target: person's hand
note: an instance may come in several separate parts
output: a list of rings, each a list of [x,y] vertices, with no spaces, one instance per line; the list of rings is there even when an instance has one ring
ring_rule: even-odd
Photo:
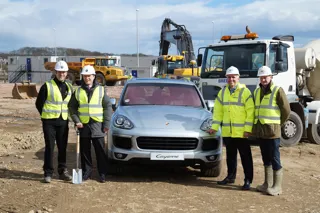
[[[105,128],[103,129],[105,134],[106,133],[107,133],[109,129],[110,128]]]
[[[79,128],[83,128],[83,124],[81,123],[76,123],[76,127]]]
[[[244,136],[243,134],[244,138],[249,138],[247,137],[251,136],[251,133],[247,132],[244,132]]]
[[[217,131],[213,129],[209,129],[208,131],[207,129],[207,133],[211,134],[209,135],[216,134]]]

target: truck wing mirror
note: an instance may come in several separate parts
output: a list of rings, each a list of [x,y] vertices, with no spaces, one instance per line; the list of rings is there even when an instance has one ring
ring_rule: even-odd
[[[277,46],[276,53],[276,62],[282,62],[283,60],[283,49],[281,45],[280,44]]]
[[[152,60],[152,65],[155,65],[155,59]]]
[[[202,56],[203,58],[202,54],[198,54],[197,59],[197,63],[198,67],[200,67],[202,63]]]

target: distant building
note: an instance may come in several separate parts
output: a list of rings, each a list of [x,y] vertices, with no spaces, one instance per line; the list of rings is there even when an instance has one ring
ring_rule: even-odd
[[[52,75],[52,73],[44,68],[44,64],[47,62],[55,62],[61,60],[68,62],[81,62],[84,58],[89,57],[95,57],[95,56],[13,56],[9,56],[7,60],[8,66],[8,82],[18,82],[30,80],[30,82],[37,83],[41,84],[50,79]],[[115,65],[125,68],[127,74],[132,74],[132,70],[137,73],[138,77],[151,77],[155,72],[155,67],[151,66],[151,61],[158,57],[154,56],[139,56],[139,67],[137,67],[137,56],[117,56],[117,64]],[[102,56],[96,56],[97,58]]]

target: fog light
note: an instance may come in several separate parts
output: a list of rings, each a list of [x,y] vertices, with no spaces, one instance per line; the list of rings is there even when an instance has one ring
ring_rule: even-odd
[[[211,156],[206,156],[207,160],[210,161],[215,161],[217,159],[217,155],[209,155]]]
[[[119,153],[114,153],[115,157],[118,159],[123,159],[127,157],[127,154]]]

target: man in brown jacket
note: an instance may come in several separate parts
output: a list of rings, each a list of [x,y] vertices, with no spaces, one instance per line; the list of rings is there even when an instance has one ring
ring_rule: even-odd
[[[280,195],[282,192],[282,179],[283,171],[280,159],[280,149],[279,151],[281,132],[281,127],[289,117],[290,113],[290,106],[285,93],[282,88],[273,84],[272,79],[272,72],[270,68],[266,66],[261,66],[258,71],[258,75],[260,78],[260,87],[254,91],[255,109],[255,118],[253,128],[253,134],[259,142],[263,161],[265,169],[265,179],[262,185],[257,186],[257,190],[261,192],[265,192],[270,195]]]

